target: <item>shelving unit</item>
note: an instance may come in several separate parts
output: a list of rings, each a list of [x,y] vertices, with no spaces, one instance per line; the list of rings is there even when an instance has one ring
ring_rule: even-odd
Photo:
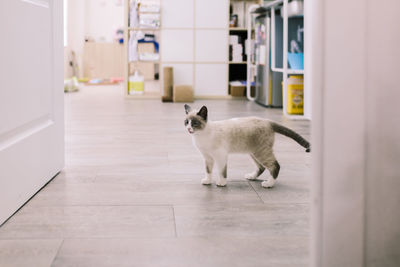
[[[247,21],[246,16],[248,16],[247,10],[251,6],[256,4],[260,4],[264,1],[260,0],[249,0],[245,1],[241,0],[230,0],[229,6],[236,4],[243,4],[242,10],[243,12],[242,16],[245,17],[238,19],[243,21],[238,27],[229,27],[229,39],[231,35],[238,35],[242,39],[240,43],[243,48],[242,56],[243,60],[241,61],[234,61],[229,58],[228,65],[228,88],[231,81],[246,81],[248,78],[247,72],[248,73],[247,67],[248,61],[247,49],[246,44],[246,40],[251,38],[253,31],[248,32],[248,30],[245,26]],[[246,89],[250,93],[250,89]],[[230,42],[228,45],[230,46]]]
[[[288,4],[289,0],[276,0],[263,6],[266,9],[270,9],[271,15],[271,72],[279,72],[283,74],[283,97],[282,101],[283,107],[283,112],[284,116],[290,119],[296,119],[300,120],[307,119],[304,114],[306,113],[306,105],[304,105],[304,111],[302,115],[293,115],[287,113],[287,95],[288,75],[295,74],[304,75],[304,70],[289,69],[288,64],[288,26],[289,22],[288,13]],[[278,7],[282,7],[283,15],[283,68],[276,68],[276,54],[275,39],[276,35],[275,28],[275,12]],[[248,33],[252,32],[251,31],[251,22],[252,21],[248,20]],[[248,72],[252,66],[248,58]],[[304,90],[304,95],[303,102],[308,101]],[[249,100],[254,100],[254,98],[248,95]],[[247,88],[251,87],[250,86],[249,81],[247,84]]]
[[[130,27],[129,23],[129,19],[130,7],[131,0],[124,0],[125,13],[124,22],[124,85],[124,94],[126,98],[133,99],[145,99],[160,98],[161,93],[159,85],[157,91],[146,91],[146,85],[147,81],[145,81],[145,90],[143,94],[129,95],[129,81],[130,71],[131,65],[136,65],[140,63],[158,64],[160,70],[161,60],[161,41],[157,40],[159,44],[159,50],[158,52],[159,56],[159,60],[140,60],[139,58],[135,61],[129,62],[129,40],[131,32],[142,31],[146,33],[158,33],[161,40],[161,28],[149,27]],[[158,14],[160,18],[160,25],[161,23],[161,8],[160,12],[148,12],[138,11],[138,14]],[[157,1],[161,7],[161,0]],[[139,68],[138,66],[134,68]]]
[[[128,0],[125,0],[126,7],[125,22],[126,29],[125,40],[129,40],[128,35],[129,30],[146,30],[157,33],[160,37],[160,52],[159,61],[155,62],[160,64],[160,81],[163,77],[162,71],[163,67],[169,66],[174,68],[174,83],[192,85],[197,99],[233,99],[229,94],[229,78],[236,69],[243,75],[241,80],[246,80],[246,63],[245,58],[238,62],[229,61],[229,34],[236,33],[247,36],[245,24],[234,28],[229,28],[229,2],[238,2],[244,0],[158,0],[161,4],[161,27],[156,29],[144,27],[128,27],[128,17],[129,7]],[[264,2],[261,0],[247,0],[248,4]],[[126,79],[128,78],[128,61],[125,72]],[[128,96],[128,89],[126,80],[125,95]],[[125,51],[128,60],[128,46]],[[140,95],[131,98],[145,98]],[[148,97],[160,97],[152,95]]]
[[[229,48],[228,44],[229,30],[229,0],[162,0],[162,11],[163,15],[162,22],[162,45],[161,68],[166,67],[173,67],[174,83],[189,85],[193,87],[195,99],[228,99],[232,98],[228,94],[228,64]]]
[[[288,68],[288,23],[289,21],[287,12],[288,0],[278,0],[270,3],[271,11],[271,67],[272,71],[279,72],[283,73],[283,112],[285,116],[291,119],[305,119],[304,110],[302,115],[293,115],[287,113],[287,80],[289,74],[299,74],[304,75],[304,70],[296,70]],[[276,68],[275,55],[275,7],[283,2],[283,69],[279,68]]]

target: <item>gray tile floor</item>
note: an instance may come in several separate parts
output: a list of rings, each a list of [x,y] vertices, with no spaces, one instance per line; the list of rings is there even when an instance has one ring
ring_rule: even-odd
[[[85,87],[81,92],[66,94],[66,168],[44,188],[0,229],[0,266],[220,266],[307,266],[308,252],[310,155],[293,141],[281,136],[276,137],[275,149],[277,158],[281,165],[281,172],[276,186],[272,189],[261,188],[261,180],[250,182],[242,177],[255,168],[250,158],[244,155],[231,155],[228,164],[228,185],[224,188],[200,185],[200,181],[204,174],[202,158],[193,146],[183,126],[184,113],[183,104],[163,103],[157,100],[124,100],[120,87],[109,86]],[[291,127],[309,139],[309,122],[284,120],[280,110],[263,108],[253,103],[242,100],[195,101],[193,106],[198,107],[204,104],[208,106],[210,119],[216,120],[240,116],[258,116],[272,119]]]

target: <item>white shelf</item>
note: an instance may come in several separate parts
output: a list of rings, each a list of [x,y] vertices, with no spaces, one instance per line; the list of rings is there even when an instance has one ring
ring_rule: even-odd
[[[288,69],[287,72],[287,74],[302,74],[302,75],[304,74],[304,70],[290,69]],[[284,73],[284,69],[280,68],[272,68],[272,71],[275,72],[279,72]]]
[[[232,27],[228,29],[230,30],[228,31],[247,31],[247,28]]]
[[[152,11],[154,12],[150,11],[140,11],[139,9],[138,14],[160,14],[161,16],[161,12],[159,11],[160,12],[156,12]]]
[[[229,64],[247,64],[247,61],[238,62],[230,61],[229,60]]]
[[[135,61],[128,61],[128,64],[141,62],[154,63],[156,63],[154,64],[160,63],[160,60],[137,60]]]
[[[150,80],[145,80],[145,93],[141,94],[130,95],[128,91],[129,69],[131,64],[146,63],[160,64],[161,55],[161,48],[158,52],[160,59],[156,60],[138,60],[130,62],[128,59],[129,51],[129,43],[130,31],[142,31],[157,32],[161,31],[161,26],[157,27],[145,26],[144,25],[136,27],[129,27],[130,0],[124,0],[124,41],[125,39],[124,46],[124,94],[126,98],[131,99],[160,99],[161,93],[157,91],[156,92],[152,91],[146,91],[146,82],[150,82]],[[138,11],[138,14],[151,14],[160,15],[160,24],[161,22],[161,10],[157,12]],[[161,47],[161,42],[159,42],[160,46]]]
[[[154,28],[148,27],[149,28],[142,27],[144,28],[140,27],[128,27],[128,30],[137,31],[160,31],[160,28]]]

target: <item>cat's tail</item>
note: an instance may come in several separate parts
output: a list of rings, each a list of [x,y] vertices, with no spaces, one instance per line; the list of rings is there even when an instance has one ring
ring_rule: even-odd
[[[271,124],[273,131],[291,138],[305,148],[306,148],[306,152],[310,152],[311,150],[310,143],[297,133],[290,129],[279,124],[272,122],[271,123]]]

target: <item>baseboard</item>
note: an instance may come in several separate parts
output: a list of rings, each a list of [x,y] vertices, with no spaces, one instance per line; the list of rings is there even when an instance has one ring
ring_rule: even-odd
[[[248,99],[245,97],[233,97],[230,95],[197,95],[193,97],[195,98],[193,99],[198,100],[241,100]]]

